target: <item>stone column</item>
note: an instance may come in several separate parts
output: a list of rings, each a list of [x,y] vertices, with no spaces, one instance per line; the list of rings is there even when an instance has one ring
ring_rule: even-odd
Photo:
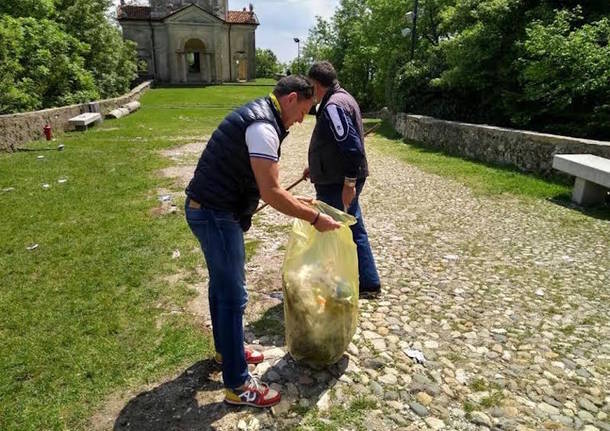
[[[186,58],[186,54],[184,51],[181,55],[181,60],[182,70],[181,79],[183,83],[187,83],[188,82],[187,75],[188,71],[188,67]]]
[[[209,82],[211,82],[211,77],[212,73],[211,68],[211,54],[205,54],[205,76],[203,77],[204,81]]]

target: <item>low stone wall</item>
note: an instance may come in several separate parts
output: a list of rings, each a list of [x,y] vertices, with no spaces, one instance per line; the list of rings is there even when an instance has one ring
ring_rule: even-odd
[[[141,94],[151,86],[151,80],[139,85],[128,93],[119,97],[93,102],[24,113],[3,115],[0,116],[0,151],[13,151],[29,142],[43,137],[43,128],[46,124],[50,124],[54,135],[58,133],[73,129],[68,120],[73,117],[89,111],[92,106],[99,106],[99,111],[104,116],[114,109],[135,100],[139,100]]]
[[[610,142],[583,139],[482,125],[471,124],[440,120],[430,117],[400,113],[393,116],[394,127],[405,139],[416,141],[449,154],[485,162],[513,166],[522,171],[546,175],[557,172],[552,170],[552,162],[554,154],[568,154],[581,153],[592,154],[610,159]]]

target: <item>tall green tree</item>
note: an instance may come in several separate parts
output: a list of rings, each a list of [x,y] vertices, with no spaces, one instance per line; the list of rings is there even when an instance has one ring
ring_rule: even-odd
[[[130,41],[124,41],[118,29],[109,22],[107,12],[112,5],[112,0],[55,0],[56,14],[55,18],[69,34],[88,44],[89,50],[84,54],[85,66],[93,75],[97,86],[102,97],[112,97],[127,91],[137,73],[136,50],[135,44]]]
[[[453,120],[485,123],[609,139],[608,50],[607,20],[610,15],[610,1],[599,0],[419,0],[416,38],[412,39],[414,26],[405,13],[414,10],[415,0],[341,0],[339,7],[330,21],[316,23],[310,32],[311,58],[318,57],[319,46],[336,67],[342,84],[355,95],[365,110],[387,105],[395,109]],[[411,44],[414,39],[415,51],[411,58]]]
[[[93,100],[99,97],[92,73],[85,69],[83,55],[89,47],[67,34],[55,23],[47,19],[24,18],[15,18],[5,15],[0,17],[0,113],[18,112]]]
[[[123,40],[118,28],[111,23],[106,14],[112,4],[111,0],[3,0],[0,4],[0,114],[43,108],[115,96],[126,92],[136,75],[136,53],[134,44]]]
[[[325,20],[319,16],[315,16],[316,23],[309,31],[308,37],[303,47],[302,51],[301,60],[304,66],[304,70],[307,70],[314,62],[326,60],[331,62],[334,60],[336,39],[336,35],[334,28],[330,22]]]
[[[270,49],[266,49],[256,48],[256,78],[272,78],[275,74],[279,72],[280,66],[277,58],[275,54]]]
[[[532,22],[526,29],[527,36],[523,45],[525,53],[517,62],[521,66],[519,79],[523,86],[523,94],[519,101],[523,103],[523,109],[516,111],[513,121],[518,124],[538,123],[544,125],[544,130],[553,130],[568,133],[578,130],[578,134],[586,135],[588,129],[599,130],[610,137],[610,19],[605,18],[580,26],[576,24],[583,19],[582,10],[578,7],[573,11],[556,11],[553,22],[546,24],[539,20]]]

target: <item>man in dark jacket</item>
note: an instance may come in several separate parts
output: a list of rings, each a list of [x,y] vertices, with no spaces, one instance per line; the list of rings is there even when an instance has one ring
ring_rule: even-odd
[[[260,363],[264,359],[261,353],[244,348],[243,315],[248,297],[245,284],[245,254],[243,234],[250,226],[251,218],[261,198],[282,213],[308,221],[319,231],[323,232],[341,227],[337,222],[297,199],[280,187],[278,180],[278,165],[281,143],[288,133],[287,129],[295,123],[302,121],[313,103],[313,87],[303,76],[294,75],[281,79],[268,97],[255,100],[235,110],[224,119],[212,135],[199,161],[193,177],[186,190],[187,197],[185,207],[187,222],[200,243],[204,253],[209,274],[209,301],[217,363],[222,364],[226,403],[259,407],[270,407],[280,402],[280,394],[248,373],[248,364]]]
[[[336,73],[331,63],[325,61],[316,63],[310,68],[308,75],[314,86],[315,97],[319,102],[316,124],[309,147],[309,165],[303,174],[309,177],[315,186],[317,198],[356,217],[357,223],[351,227],[357,248],[359,269],[359,288],[361,297],[376,297],[380,292],[380,280],[369,242],[358,200],[368,174],[368,166],[365,151],[363,126],[359,106],[353,97],[339,85]]]

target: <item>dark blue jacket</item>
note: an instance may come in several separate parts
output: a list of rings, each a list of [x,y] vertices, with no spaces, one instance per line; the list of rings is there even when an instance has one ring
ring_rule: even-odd
[[[362,120],[359,107],[354,98],[337,84],[329,90],[322,100],[318,109],[316,125],[311,138],[308,155],[311,181],[315,184],[342,184],[345,177],[362,179],[368,176],[368,166],[365,152]]]
[[[277,132],[280,142],[284,140],[288,133],[282,123],[280,115],[270,98],[268,97],[255,100],[235,110],[226,117],[214,132],[200,158],[193,177],[186,190],[186,194],[191,198],[207,208],[232,212],[242,221],[242,227],[249,227],[249,221],[259,203],[260,193],[251,167],[249,153],[245,139],[246,129],[255,122],[265,122],[271,124]]]

